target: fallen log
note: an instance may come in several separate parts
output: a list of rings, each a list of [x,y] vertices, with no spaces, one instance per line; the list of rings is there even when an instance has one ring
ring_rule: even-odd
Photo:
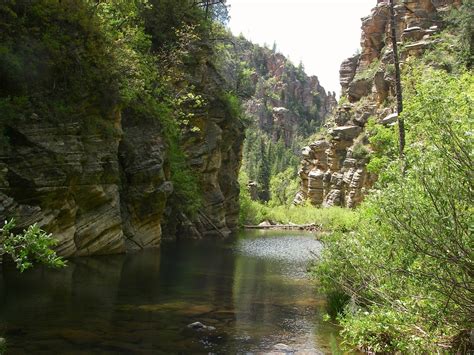
[[[285,225],[281,224],[269,225],[244,225],[244,229],[271,229],[292,230],[310,230],[321,229],[321,226],[313,223],[314,224],[307,224],[301,225],[291,224]]]

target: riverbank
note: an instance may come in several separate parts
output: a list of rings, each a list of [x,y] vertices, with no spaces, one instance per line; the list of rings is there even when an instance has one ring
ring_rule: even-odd
[[[357,214],[354,210],[344,209],[339,207],[321,208],[316,208],[312,206],[271,206],[254,201],[249,201],[241,209],[240,221],[241,227],[253,229],[280,229],[303,230],[325,232],[338,230],[345,231],[352,230],[355,226],[357,222]]]
[[[273,224],[270,222],[266,221],[256,225],[244,225],[243,228],[249,230],[282,230],[303,231],[316,232],[321,231],[321,225],[315,224],[316,223],[299,225],[295,224]]]

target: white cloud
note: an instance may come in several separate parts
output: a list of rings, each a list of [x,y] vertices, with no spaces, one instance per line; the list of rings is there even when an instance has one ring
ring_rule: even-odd
[[[370,14],[370,10],[376,5],[376,0],[231,0],[227,0],[231,7],[230,12],[231,18],[229,26],[235,35],[243,34],[246,38],[261,45],[265,43],[271,47],[276,41],[278,50],[289,57],[296,64],[302,61],[308,74],[318,76],[322,85],[329,91],[340,92],[339,77],[339,68],[342,61],[355,53],[360,46],[360,34],[361,18]]]

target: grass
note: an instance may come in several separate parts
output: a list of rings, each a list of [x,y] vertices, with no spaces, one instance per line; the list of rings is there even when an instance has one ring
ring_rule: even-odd
[[[362,80],[372,80],[377,72],[380,68],[381,62],[380,64],[380,60],[374,60],[368,67],[361,71],[356,74],[353,80],[355,81]]]
[[[257,225],[262,222],[268,220],[280,224],[288,224],[292,223],[300,225],[314,223],[320,225],[324,231],[337,231],[335,230],[346,231],[353,230],[357,222],[357,212],[352,210],[338,207],[322,208],[317,208],[313,206],[282,206],[272,207],[253,201],[246,201],[245,205],[245,209],[247,209],[246,218],[241,218],[241,223],[245,225]]]

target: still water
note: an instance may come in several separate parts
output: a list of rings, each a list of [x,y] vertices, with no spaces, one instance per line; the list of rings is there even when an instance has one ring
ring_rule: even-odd
[[[8,354],[75,353],[163,353],[263,353],[272,351],[275,344],[283,343],[297,352],[313,354],[329,353],[336,342],[337,329],[322,321],[324,303],[306,273],[307,265],[322,246],[309,233],[273,232],[246,232],[229,241],[188,241],[164,242],[160,250],[148,250],[132,255],[80,258],[70,261],[67,268],[60,270],[37,268],[21,275],[8,265],[0,276],[0,335],[8,339]],[[205,330],[191,330],[186,325],[198,321],[213,328]]]

